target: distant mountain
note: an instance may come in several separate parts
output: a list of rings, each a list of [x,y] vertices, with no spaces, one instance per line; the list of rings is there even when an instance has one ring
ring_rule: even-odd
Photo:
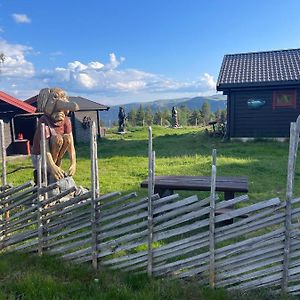
[[[226,96],[217,94],[210,96],[202,96],[191,98],[182,98],[162,100],[157,100],[152,102],[134,103],[130,103],[121,105],[113,106],[110,107],[109,111],[105,111],[101,112],[101,118],[105,125],[105,126],[109,126],[113,122],[118,120],[118,114],[120,106],[124,107],[126,114],[132,110],[133,108],[138,109],[141,104],[144,108],[150,106],[153,112],[155,112],[159,109],[162,111],[168,108],[171,112],[172,107],[175,106],[178,108],[184,106],[191,110],[197,109],[201,109],[203,103],[207,101],[210,105],[212,113],[219,109],[226,109]]]

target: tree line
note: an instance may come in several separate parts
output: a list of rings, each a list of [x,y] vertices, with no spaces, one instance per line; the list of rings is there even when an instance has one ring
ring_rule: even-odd
[[[204,102],[200,109],[190,109],[185,106],[176,107],[178,115],[178,121],[180,126],[203,126],[207,125],[211,121],[226,122],[226,110],[217,109],[214,113],[211,110],[209,102]],[[172,114],[171,109],[166,109],[162,110],[158,108],[154,113],[150,106],[145,107],[141,104],[138,108],[134,108],[130,110],[127,114],[127,124],[130,126],[148,126],[152,125],[169,126],[172,124]]]

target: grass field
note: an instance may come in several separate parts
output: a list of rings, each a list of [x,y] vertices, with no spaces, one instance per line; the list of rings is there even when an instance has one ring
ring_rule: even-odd
[[[8,254],[0,256],[0,299],[180,299],[250,299],[291,299],[283,296],[274,297],[270,291],[258,290],[247,294],[238,292],[230,294],[223,290],[212,291],[208,288],[199,287],[196,282],[182,282],[166,280],[150,280],[143,276],[135,276],[131,274],[122,274],[103,270],[96,272],[85,266],[74,266],[63,263],[51,257],[30,257],[19,254]],[[211,152],[213,148],[217,149],[218,156],[217,163],[217,173],[221,176],[247,176],[249,180],[249,196],[251,203],[276,197],[284,199],[285,195],[288,151],[288,143],[260,140],[244,143],[236,141],[223,141],[219,138],[208,137],[200,128],[183,128],[177,129],[153,127],[153,146],[156,153],[156,175],[210,175],[211,165]],[[147,177],[147,128],[131,128],[126,135],[118,135],[112,130],[98,144],[98,150],[101,193],[116,191],[126,192],[137,191],[139,195],[145,195],[147,191],[139,187],[141,181]],[[86,187],[90,187],[90,176],[89,145],[81,145],[76,146],[78,164],[75,179],[78,184]],[[8,175],[8,181],[16,185],[32,179],[32,170],[28,169]],[[19,166],[30,165],[30,159],[26,159],[8,161],[8,172]],[[300,187],[298,178],[299,168],[297,167],[296,174],[295,195],[299,195]],[[206,197],[207,193],[198,193],[199,198]],[[194,194],[194,192],[185,192],[184,194]]]
[[[247,176],[249,180],[249,197],[253,202],[274,197],[285,198],[288,151],[288,142],[264,141],[260,140],[244,143],[239,141],[223,141],[219,138],[213,138],[206,135],[201,129],[192,127],[177,129],[153,127],[153,147],[156,152],[156,175],[210,175],[211,169],[211,152],[213,148],[217,148],[217,174],[221,176]],[[124,135],[119,135],[111,131],[98,144],[99,169],[101,192],[104,193],[118,190],[122,192],[136,191],[140,194],[146,194],[145,190],[139,187],[140,182],[147,177],[147,128],[130,128],[130,132]],[[90,187],[89,145],[81,144],[76,147],[77,151],[77,172],[74,178],[79,185]],[[27,169],[8,175],[8,181],[16,185],[32,179],[32,170]],[[31,165],[29,158],[20,160],[15,160],[8,163],[8,172],[21,165]],[[299,169],[297,167],[296,174],[295,194],[300,194],[299,177],[298,179]]]

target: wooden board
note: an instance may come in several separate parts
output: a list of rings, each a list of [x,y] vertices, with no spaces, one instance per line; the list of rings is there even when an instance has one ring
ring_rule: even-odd
[[[210,191],[211,186],[211,176],[155,176],[155,188],[158,189],[183,190]],[[224,177],[218,176],[216,180],[216,191],[227,192],[248,192],[248,181],[247,177]],[[148,180],[146,180],[141,183],[141,188],[148,188]]]

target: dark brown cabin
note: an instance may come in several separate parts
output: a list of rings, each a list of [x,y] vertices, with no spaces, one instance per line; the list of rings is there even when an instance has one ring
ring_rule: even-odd
[[[229,137],[249,137],[253,138],[268,137],[288,137],[289,133],[290,123],[296,120],[300,112],[300,49],[284,50],[235,54],[225,55],[222,64],[217,84],[217,90],[222,91],[224,95],[227,95],[227,133]]]

